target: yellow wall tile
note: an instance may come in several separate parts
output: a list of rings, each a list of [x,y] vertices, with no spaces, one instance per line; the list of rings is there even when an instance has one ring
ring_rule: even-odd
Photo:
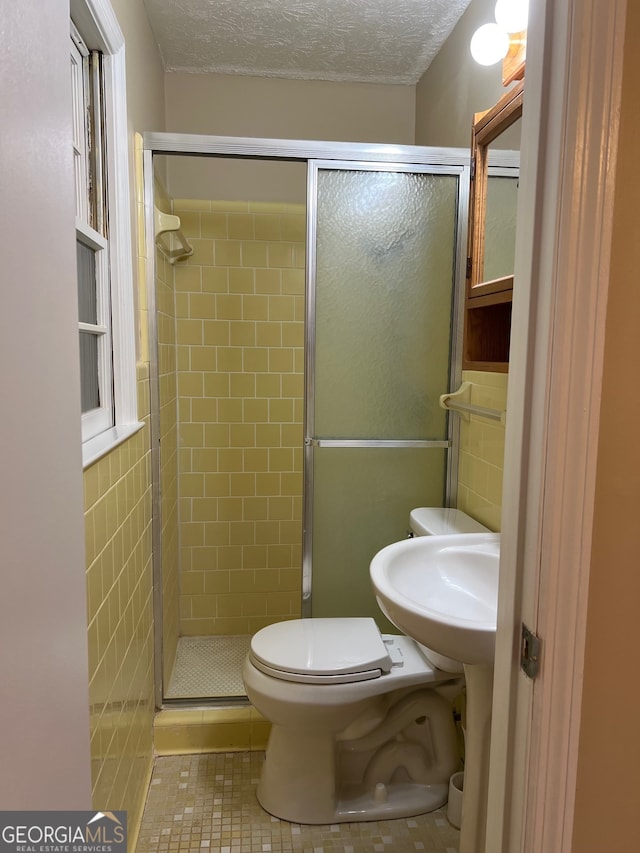
[[[241,320],[245,319],[242,312],[242,296],[235,294],[216,294],[215,318],[219,320],[225,319],[232,320]]]
[[[265,422],[269,419],[269,400],[265,399],[244,399],[243,404],[243,418],[245,422],[250,422],[254,423]],[[255,388],[255,378],[252,386]],[[245,462],[247,461],[245,456]]]
[[[236,293],[245,293],[252,294],[254,291],[254,269],[243,267],[237,268],[229,268],[229,292]],[[243,264],[246,264],[244,253],[244,246],[248,244],[243,243],[242,256]]]
[[[231,398],[221,398],[218,402],[219,421],[228,423],[241,422],[243,418],[243,409],[242,400]],[[213,417],[211,420],[215,420]]]
[[[278,269],[290,268],[294,266],[294,245],[290,243],[274,242],[268,243],[268,266],[272,268],[280,268]]]
[[[243,351],[243,362],[244,370],[259,373],[268,371],[269,367],[269,352],[267,346],[259,347],[245,347]],[[257,396],[266,396],[258,392],[256,389]]]
[[[305,216],[289,214],[281,216],[282,230],[282,240],[287,241],[291,241],[304,243],[306,238],[306,221]]]
[[[282,271],[282,293],[292,295],[304,296],[305,290],[305,277],[304,270],[296,269],[288,269]]]
[[[257,479],[263,472],[268,472],[268,450],[264,448],[246,448],[243,452],[243,469],[256,473],[256,489],[257,487]],[[256,400],[253,404],[258,405],[267,401],[262,401]],[[245,400],[245,411],[249,405],[249,402]]]
[[[255,217],[251,214],[246,213],[236,213],[232,212],[228,214],[228,231],[230,239],[250,240],[254,239],[255,232],[254,221]]]
[[[186,263],[190,266],[197,265],[208,266],[213,264],[214,250],[213,242],[205,239],[200,239],[192,238],[189,242],[193,249],[193,254],[187,259]]]
[[[189,301],[190,317],[193,319],[204,320],[213,318],[216,301],[216,297],[210,293],[192,293],[189,297]]]
[[[202,271],[200,267],[192,266],[176,265],[174,268],[174,287],[176,292],[200,292],[202,289]]]
[[[241,372],[243,368],[242,348],[236,347],[217,347],[217,369],[220,371],[226,371]]]
[[[218,516],[221,521],[241,521],[245,519],[243,512],[243,502],[241,498],[229,498],[225,497],[220,499],[218,506]]]
[[[269,320],[276,321],[293,321],[295,318],[295,301],[293,296],[274,296],[269,299]]]
[[[269,317],[269,298],[265,295],[246,295],[242,297],[243,309],[243,317],[245,320],[266,321]]]
[[[265,294],[280,294],[282,285],[282,277],[283,273],[278,269],[255,269],[255,292]]]
[[[212,267],[204,267],[202,270],[202,288],[203,292],[218,293],[226,293],[229,289],[229,274],[230,270],[228,268]]]
[[[293,400],[289,399],[272,399],[268,401],[269,403],[269,421],[273,423],[287,423],[292,421],[294,409],[293,404]]]
[[[177,215],[184,211],[201,211],[199,212],[209,211],[212,209],[210,200],[193,199],[173,198],[173,210]]]
[[[214,212],[212,213],[203,213],[200,218],[201,226],[201,237],[208,239],[225,239],[229,237],[228,222],[228,216],[224,213]]]
[[[243,240],[241,251],[243,265],[247,267],[266,267],[268,256],[268,244],[264,242],[249,240]]]
[[[294,367],[294,353],[292,348],[272,348],[269,352],[269,368],[271,373],[288,373],[293,371]]]
[[[210,594],[225,593],[231,591],[230,578],[233,574],[227,570],[217,570],[215,571],[208,571],[205,575],[205,591]]]
[[[278,447],[280,443],[280,426],[275,424],[256,424],[256,446],[268,448],[271,453],[271,448]]]
[[[264,214],[256,214],[254,218],[255,226],[255,239],[269,241],[278,241],[282,239],[282,234],[281,217],[276,215]]]
[[[245,632],[268,622],[265,594],[282,589],[282,571],[300,572],[301,534],[300,515],[301,476],[295,472],[302,459],[303,377],[293,372],[303,370],[304,320],[304,270],[298,265],[304,256],[305,218],[304,206],[284,204],[207,202],[176,200],[174,210],[183,210],[185,222],[198,250],[192,260],[173,269],[178,291],[172,301],[170,289],[166,293],[166,361],[178,375],[167,371],[162,394],[175,395],[181,424],[177,433],[184,453],[179,453],[180,535],[183,570],[190,578],[182,592],[187,601],[181,630],[186,634]],[[299,607],[300,581],[292,586],[286,574],[286,596],[271,601],[272,618],[291,618]],[[260,571],[259,601],[246,600],[244,614],[233,599],[214,608],[216,595],[230,589],[251,591],[255,586]],[[170,339],[174,306],[178,316],[177,345],[172,353]],[[291,595],[298,596],[296,607],[291,604]],[[295,454],[290,442],[299,442]]]
[[[216,420],[218,407],[216,399],[206,398],[201,399],[193,398],[190,410],[190,420],[197,422],[208,422]]]
[[[252,522],[244,521],[242,522],[230,522],[230,544],[235,545],[248,546],[254,544],[255,532],[255,526]],[[230,573],[232,579],[239,575],[244,577],[245,573],[234,573]],[[231,582],[231,591],[234,592],[240,591]]]
[[[92,772],[94,803],[111,802],[118,808],[126,808],[134,818],[142,807],[152,761],[151,727],[153,712],[153,684],[149,678],[136,677],[137,672],[150,673],[153,661],[151,552],[150,544],[151,484],[148,475],[148,426],[139,439],[134,437],[85,471],[85,525],[88,541],[86,570]],[[147,400],[149,395],[139,394],[139,400]],[[124,707],[131,709],[126,715],[121,712]]]
[[[230,432],[230,443],[232,447],[254,447],[256,444],[256,428],[255,424],[232,424]]]
[[[243,471],[244,465],[243,466],[244,459],[243,450],[240,448],[220,448],[218,451],[218,463],[220,470],[232,472],[239,472]]]
[[[483,419],[472,417],[469,422],[461,422],[457,507],[493,530],[500,530],[501,516],[504,443],[504,426],[487,422]],[[506,409],[508,375],[483,372],[464,371],[462,380],[472,382],[472,403],[491,408]]]
[[[255,402],[255,388],[256,384],[255,375],[251,373],[243,373],[234,373],[230,378],[230,395],[233,397],[241,397],[246,402]],[[243,411],[244,420],[247,420],[247,408],[245,404]]]
[[[205,492],[207,499],[216,499],[216,508],[220,507],[217,498],[230,495],[230,477],[228,473],[214,473],[208,472],[205,478]]]
[[[282,379],[280,375],[266,374],[258,374],[256,377],[256,392],[257,396],[266,398],[279,397],[281,396]]]
[[[241,266],[241,243],[237,240],[215,240],[215,262],[216,266]],[[208,264],[213,265],[213,242],[208,246],[211,253],[211,259]]]
[[[230,325],[230,338],[229,343],[233,346],[250,347],[254,347],[256,342],[256,329],[255,322],[243,321],[237,321]]]

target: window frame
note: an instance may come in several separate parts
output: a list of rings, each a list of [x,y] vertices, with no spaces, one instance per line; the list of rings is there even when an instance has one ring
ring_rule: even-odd
[[[113,379],[113,348],[111,332],[111,316],[109,274],[108,243],[104,237],[80,219],[76,219],[76,242],[92,250],[94,254],[95,267],[96,323],[78,322],[79,333],[89,333],[98,339],[97,356],[97,382],[99,391],[100,405],[82,413],[82,422],[83,442],[89,441],[114,426]]]
[[[70,0],[70,17],[88,47],[103,53],[104,130],[106,145],[107,199],[106,205],[109,224],[108,247],[104,250],[108,257],[110,286],[114,424],[82,443],[83,466],[86,467],[101,458],[144,426],[138,419],[136,383],[136,332],[134,308],[134,288],[129,163],[129,140],[126,89],[125,40],[109,0]]]

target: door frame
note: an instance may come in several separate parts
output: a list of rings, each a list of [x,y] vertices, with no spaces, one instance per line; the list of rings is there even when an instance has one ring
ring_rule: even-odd
[[[603,356],[622,69],[626,0],[570,0],[566,3],[540,0],[532,5],[529,29],[518,224],[506,444],[502,547],[486,849],[506,853],[570,853],[572,845],[595,482]],[[532,682],[519,669],[520,627],[523,621],[542,638],[540,675]]]

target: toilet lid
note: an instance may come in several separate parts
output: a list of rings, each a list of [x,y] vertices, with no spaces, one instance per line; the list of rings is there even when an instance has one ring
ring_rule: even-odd
[[[289,681],[321,683],[345,683],[376,678],[390,671],[392,662],[379,630],[374,620],[370,618],[315,618],[286,621],[268,626],[251,637],[250,658],[256,667],[267,674]]]

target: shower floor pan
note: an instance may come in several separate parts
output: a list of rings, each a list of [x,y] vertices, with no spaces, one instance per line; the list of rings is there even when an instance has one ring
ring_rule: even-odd
[[[241,674],[242,664],[249,650],[250,636],[238,636],[186,637],[179,638],[175,663],[165,698],[170,699],[189,699],[223,697],[241,697],[246,695]]]

